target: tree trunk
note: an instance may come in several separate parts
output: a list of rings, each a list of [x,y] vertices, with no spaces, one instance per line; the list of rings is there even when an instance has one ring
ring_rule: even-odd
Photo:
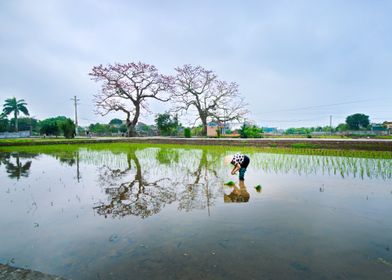
[[[136,135],[135,125],[131,124],[133,123],[129,121],[128,123],[127,121],[127,137],[135,137]]]
[[[201,119],[203,126],[203,136],[207,136],[207,117],[201,117]]]
[[[135,113],[134,117],[132,121],[129,120],[129,117],[126,121],[127,127],[127,136],[130,137],[135,137],[136,135],[136,130],[135,128],[138,121],[138,119],[140,115],[140,103],[136,103],[138,104],[135,104]]]
[[[18,132],[18,124],[17,111],[14,111],[15,125],[15,131]]]

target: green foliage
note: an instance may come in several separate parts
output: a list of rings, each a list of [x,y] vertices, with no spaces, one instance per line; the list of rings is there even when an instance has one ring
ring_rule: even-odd
[[[18,131],[29,131],[30,129],[34,132],[38,132],[39,131],[38,120],[34,118],[30,118],[24,117],[22,118],[18,118]],[[16,129],[16,121],[14,117],[10,120],[7,119],[5,115],[1,114],[0,117],[0,132],[7,132],[15,131]]]
[[[92,133],[99,135],[104,135],[108,133],[110,129],[110,126],[106,124],[94,123],[96,124],[90,124],[89,127],[89,131]]]
[[[86,135],[86,131],[85,127],[78,126],[78,134],[81,135]]]
[[[150,126],[146,124],[142,123],[139,123],[138,126],[139,130],[143,132],[148,132],[150,130]]]
[[[27,131],[31,129],[33,130],[31,131],[37,131],[38,133],[38,120],[33,118],[27,118],[23,117],[25,118],[18,118],[18,130],[21,131]],[[8,129],[11,130],[15,130],[15,119],[11,119],[9,123],[10,128]]]
[[[255,185],[255,188],[257,192],[261,192],[262,188],[262,186],[261,185],[257,185],[256,187]]]
[[[312,132],[329,132],[331,131],[331,127],[329,126],[325,126],[323,127],[319,126],[317,127],[305,127],[293,128],[289,128],[285,130],[285,134],[294,135],[307,135],[305,136],[311,135]],[[307,137],[310,138],[312,137]]]
[[[99,123],[91,124],[89,125],[88,130],[89,132],[100,136],[116,134],[120,132],[122,133],[126,133],[127,131],[127,127],[124,123],[119,126],[117,124],[119,119],[113,119],[112,121],[109,122],[109,124],[103,124]],[[115,125],[114,123],[113,125],[113,121],[114,120]]]
[[[369,118],[369,116],[360,113],[356,113],[356,114],[351,115],[346,118],[346,123],[349,129],[355,130],[364,129],[368,127],[370,123]]]
[[[26,106],[28,104],[22,99],[17,101],[15,97],[12,98],[6,99],[4,104],[3,107],[3,114],[7,116],[8,115],[12,113],[16,114],[17,117],[20,113],[26,114],[24,115],[29,115],[29,113]]]
[[[121,119],[116,118],[112,119],[109,123],[109,125],[115,126],[119,126],[118,127],[122,125],[123,123],[123,121]]]
[[[185,128],[184,131],[184,137],[187,138],[191,138],[191,129],[189,128]]]
[[[195,136],[203,136],[203,127],[201,124],[200,126],[194,127],[191,129],[191,134]]]
[[[219,128],[217,129],[216,130],[217,134],[217,138],[220,138],[221,136],[221,129]]]
[[[119,127],[119,131],[122,133],[126,133],[127,131],[127,126],[124,124],[123,124]]]
[[[160,148],[175,149],[175,148],[192,150],[197,149],[212,153],[217,155],[217,160],[221,160],[223,154],[238,152],[250,155],[260,152],[264,153],[320,156],[324,157],[331,156],[338,158],[347,157],[357,161],[357,158],[387,159],[389,163],[392,158],[392,152],[390,151],[339,149],[327,149],[311,148],[307,149],[287,148],[261,147],[240,147],[236,146],[196,145],[170,144],[129,143],[98,143],[90,144],[91,140],[82,139],[78,138],[66,140],[62,139],[34,139],[0,139],[0,144],[6,144],[15,143],[16,145],[21,144],[24,146],[8,146],[0,145],[0,152],[9,152],[46,153],[52,153],[74,152],[79,150],[80,148],[92,150],[109,150],[115,153],[122,153],[131,149]],[[64,144],[57,144],[60,142],[72,143],[74,145]],[[37,146],[36,143],[42,143]],[[41,144],[46,143],[46,145]]]
[[[5,116],[1,114],[0,117],[0,132],[4,132],[8,131],[9,123],[8,119],[6,118],[5,117]]]
[[[41,135],[51,135],[56,136],[60,135],[61,130],[57,122],[56,118],[49,118],[39,122],[39,127],[40,127],[39,131]]]
[[[232,181],[229,181],[227,182],[223,185],[229,186],[233,186],[236,184]]]
[[[61,122],[59,122],[60,129],[62,130],[64,137],[68,139],[70,138],[74,138],[75,136],[75,126],[74,122],[70,119],[69,118]]]
[[[241,139],[242,138],[260,138],[262,137],[261,133],[263,132],[261,128],[260,128],[255,125],[250,126],[244,123],[239,131]]]
[[[176,149],[171,149],[161,148],[158,152],[156,156],[156,158],[160,164],[164,165],[168,165],[179,162],[179,151]]]
[[[156,115],[155,122],[160,133],[160,134],[165,136],[176,135],[180,126],[177,116],[171,116],[168,112],[164,112],[166,113]]]
[[[348,125],[346,123],[342,123],[340,124],[336,127],[336,131],[340,132],[347,131],[348,129]]]
[[[232,134],[233,133],[232,130],[228,129],[224,132],[227,134]]]
[[[26,106],[28,104],[22,99],[17,101],[15,97],[7,99],[6,99],[4,104],[3,107],[3,115],[6,116],[13,113],[14,117],[15,125],[15,131],[18,131],[18,116],[22,113],[26,115],[30,115]]]
[[[292,148],[297,149],[314,149],[318,148],[318,145],[317,145],[310,143],[295,143],[291,145]]]
[[[40,134],[58,136],[62,134],[67,138],[73,138],[74,136],[75,130],[75,126],[72,120],[63,116],[57,116],[59,117],[45,119],[39,122],[39,130]]]
[[[311,128],[299,127],[301,128],[292,128],[286,129],[285,134],[308,134],[312,132],[314,130]]]

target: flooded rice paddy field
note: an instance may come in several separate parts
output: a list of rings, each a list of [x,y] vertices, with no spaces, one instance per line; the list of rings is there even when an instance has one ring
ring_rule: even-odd
[[[98,149],[93,146],[48,150],[42,147],[27,151],[0,152],[0,263],[37,270],[71,279],[357,279],[392,279],[392,159],[386,159],[266,153],[254,150],[248,152],[251,159],[243,184],[230,174],[230,167],[223,166],[222,157],[237,152],[235,148],[202,148],[142,147],[135,145],[107,145]],[[225,186],[224,182],[235,181],[235,186]]]

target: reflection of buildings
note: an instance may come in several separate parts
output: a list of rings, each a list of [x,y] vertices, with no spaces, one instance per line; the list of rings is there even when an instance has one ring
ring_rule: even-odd
[[[22,177],[28,177],[32,162],[33,161],[27,159],[31,159],[36,157],[36,155],[34,154],[18,153],[0,153],[0,165],[4,164],[6,171],[8,174],[9,178],[15,179],[19,180]]]
[[[194,171],[188,172],[189,180],[186,185],[186,188],[182,190],[179,194],[179,204],[178,209],[181,210],[190,211],[194,209],[203,209],[207,208],[208,212],[208,215],[210,215],[210,207],[213,206],[215,198],[218,196],[214,193],[215,187],[219,185],[218,182],[218,177],[217,173],[215,169],[214,162],[216,162],[216,159],[207,160],[207,153],[205,150],[201,150],[201,156],[196,170]]]

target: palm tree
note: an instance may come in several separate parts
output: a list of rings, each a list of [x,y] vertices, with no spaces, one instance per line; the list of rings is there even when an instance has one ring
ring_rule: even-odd
[[[15,123],[15,131],[18,131],[18,116],[21,112],[26,115],[27,115],[28,117],[29,113],[26,107],[27,103],[22,99],[17,101],[15,97],[12,98],[6,99],[4,104],[3,107],[3,113],[6,117],[7,116],[12,113],[14,113]]]

